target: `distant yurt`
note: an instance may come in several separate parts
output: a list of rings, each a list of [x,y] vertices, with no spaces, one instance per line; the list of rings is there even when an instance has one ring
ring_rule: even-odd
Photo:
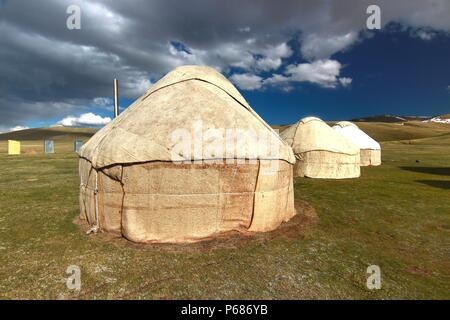
[[[350,178],[355,178],[360,176],[360,157],[359,148],[334,130],[319,118],[313,117],[307,117],[288,128],[281,133],[281,137],[291,146],[296,157],[296,163],[294,167],[294,176],[317,178],[339,179]]]
[[[79,164],[80,180],[80,218],[86,219],[94,231],[99,230],[119,234],[132,241],[143,243],[159,242],[163,243],[192,242],[210,238],[229,231],[245,232],[260,232],[272,230],[295,215],[293,196],[292,168],[295,160],[292,150],[251,108],[235,87],[223,76],[214,69],[202,66],[182,66],[169,73],[155,84],[120,115],[100,130],[86,143],[81,147]],[[260,132],[272,139],[271,149],[278,149],[274,157],[263,151],[269,144],[233,143],[233,139],[227,139],[225,151],[210,143],[212,136],[211,132],[220,133],[222,129]],[[179,141],[192,142],[188,147],[180,147]],[[222,139],[227,134],[219,134]]]
[[[351,122],[347,121],[341,121],[332,127],[343,135],[349,140],[360,148],[360,166],[376,166],[381,164],[381,149],[380,144],[364,132],[358,126]]]

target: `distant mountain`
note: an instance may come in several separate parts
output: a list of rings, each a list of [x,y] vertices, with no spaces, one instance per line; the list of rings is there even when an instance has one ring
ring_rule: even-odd
[[[376,122],[395,123],[399,122],[416,121],[424,121],[429,120],[433,117],[425,116],[407,116],[385,115],[375,115],[377,116],[372,116],[368,117],[358,118],[350,120],[350,121],[357,122]]]
[[[21,130],[3,133],[0,134],[0,140],[18,140],[22,141],[27,140],[38,140],[51,139],[56,140],[83,139],[90,138],[98,130],[91,128],[79,128],[57,127],[52,127],[48,128],[37,128]]]
[[[447,115],[443,115],[435,117],[425,121],[429,122],[442,123],[450,124],[450,114],[445,114]]]

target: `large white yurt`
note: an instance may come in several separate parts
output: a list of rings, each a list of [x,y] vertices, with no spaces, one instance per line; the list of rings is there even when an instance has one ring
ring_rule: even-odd
[[[81,219],[86,219],[93,229],[115,233],[135,242],[145,243],[156,242],[192,242],[210,238],[228,231],[249,232],[260,232],[272,230],[295,215],[294,205],[292,168],[295,160],[292,150],[252,109],[238,91],[227,79],[214,69],[201,66],[182,66],[169,73],[155,84],[120,115],[100,130],[81,148],[79,167],[81,183],[80,192]],[[205,137],[207,129],[210,134],[213,129],[224,139],[221,129],[257,132],[271,139],[271,148],[278,151],[269,155],[263,150],[268,148],[264,142],[234,144],[226,139],[227,146],[225,151],[210,145],[211,135]],[[192,142],[187,148],[179,141]]]
[[[294,167],[294,176],[317,178],[342,179],[345,178],[355,178],[360,176],[360,157],[359,148],[333,129],[320,119],[315,117],[306,117],[288,128],[281,133],[281,137],[291,146],[296,157],[296,163]]]
[[[342,121],[333,126],[333,130],[334,129],[346,137],[350,141],[356,145],[360,148],[360,166],[376,166],[381,164],[381,149],[380,144],[364,132],[358,126],[351,122],[347,121]]]

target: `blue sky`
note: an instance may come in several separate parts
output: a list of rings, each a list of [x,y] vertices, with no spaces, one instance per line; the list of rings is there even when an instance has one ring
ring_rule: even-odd
[[[3,2],[1,7],[0,40],[0,132],[22,127],[44,127],[57,124],[72,126],[102,125],[112,117],[112,80],[117,77],[120,82],[120,104],[123,110],[165,74],[178,66],[188,64],[209,65],[219,70],[233,82],[254,109],[270,124],[288,124],[310,114],[328,120],[341,120],[382,114],[431,116],[450,113],[450,0],[351,0],[335,1],[287,0],[282,3],[229,0],[232,2],[191,0],[183,2],[133,0],[129,5],[123,2],[73,0],[46,0],[35,2],[17,0]],[[381,11],[381,30],[367,30],[367,5],[377,3]],[[79,5],[81,14],[81,30],[70,30],[66,27],[67,5]]]

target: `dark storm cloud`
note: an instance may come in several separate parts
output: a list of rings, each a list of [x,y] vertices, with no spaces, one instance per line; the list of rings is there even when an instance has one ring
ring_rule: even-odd
[[[410,26],[449,30],[450,5],[448,1],[358,1],[218,1],[143,1],[69,1],[53,0],[31,1],[15,0],[0,3],[0,128],[7,128],[20,124],[25,120],[64,116],[87,108],[98,97],[111,96],[111,80],[117,76],[121,81],[123,96],[133,98],[147,90],[151,80],[156,80],[164,73],[181,64],[209,64],[227,73],[230,67],[240,68],[242,76],[234,79],[258,79],[258,72],[280,73],[279,67],[292,52],[286,43],[300,34],[301,51],[304,57],[313,63],[316,59],[326,59],[358,41],[358,32],[365,28],[367,4],[380,3],[383,23],[398,21]],[[81,30],[66,29],[67,7],[73,3],[81,7]],[[183,44],[189,50],[178,50],[173,41]],[[312,79],[311,75],[300,74],[295,79]],[[252,88],[259,88],[262,84],[255,83]],[[301,70],[322,70],[309,67]],[[279,74],[277,79],[287,79]],[[338,77],[330,81],[338,82]],[[289,70],[298,70],[292,66]]]

